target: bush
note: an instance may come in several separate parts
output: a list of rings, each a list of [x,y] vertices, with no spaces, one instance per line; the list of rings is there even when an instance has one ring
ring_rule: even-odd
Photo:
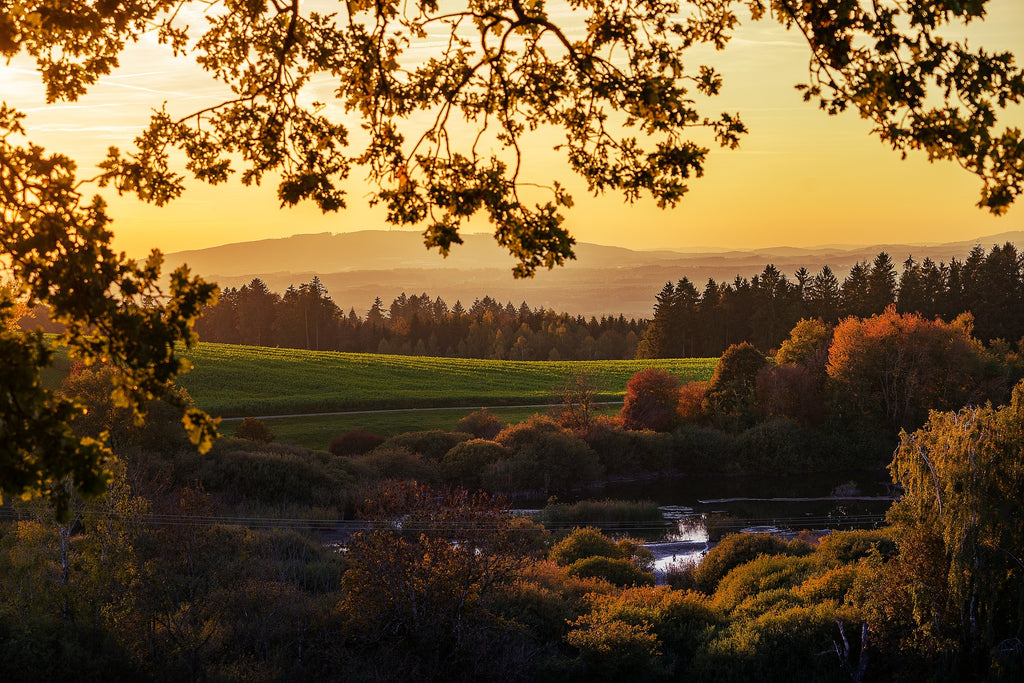
[[[615,542],[593,527],[575,529],[550,550],[549,559],[560,566],[567,567],[577,566],[581,561],[600,558],[625,562],[643,574],[650,575],[653,583],[653,554],[638,541],[628,538]],[[604,578],[614,583],[618,582],[599,574],[593,573],[589,574],[584,570],[578,570],[571,574],[575,576]],[[619,572],[613,566],[598,563],[580,566],[604,567],[608,572]]]
[[[612,558],[622,558],[622,550],[610,539],[595,528],[576,528],[566,537],[553,546],[549,554],[549,559],[560,566],[568,566],[581,559],[597,556]]]
[[[394,436],[386,440],[380,447],[385,448],[404,448],[421,455],[428,460],[439,462],[449,450],[458,444],[470,439],[471,435],[467,433],[449,432],[441,430],[428,430],[426,431],[410,432]]]
[[[506,428],[496,437],[496,441],[513,452],[511,460],[494,463],[484,474],[484,484],[491,490],[509,491],[514,490],[536,490],[546,492],[571,489],[595,480],[601,474],[601,466],[597,456],[584,441],[572,434],[566,432],[550,418],[534,417],[522,423]]]
[[[257,445],[250,441],[220,440],[206,456],[178,460],[177,475],[181,484],[197,478],[204,489],[228,502],[254,504],[266,506],[297,505],[340,508],[354,501],[363,476],[351,462],[334,458],[325,453],[279,444],[265,444]]]
[[[255,418],[245,417],[236,430],[235,434],[236,438],[246,439],[260,443],[269,443],[274,441],[275,437],[263,421]]]
[[[815,553],[820,562],[826,563],[847,564],[870,555],[873,548],[885,559],[893,557],[896,553],[896,543],[890,528],[889,529],[867,530],[837,531],[830,533],[822,538]]]
[[[709,382],[689,382],[680,388],[678,411],[680,418],[683,422],[702,423],[708,418],[704,407],[704,403],[709,387]]]
[[[437,464],[424,458],[421,454],[404,447],[392,445],[388,441],[368,454],[358,457],[357,461],[369,469],[376,478],[411,481],[429,484],[437,483],[440,479]]]
[[[673,435],[673,465],[678,471],[689,474],[710,474],[736,471],[735,438],[730,434],[715,429],[684,424]]]
[[[643,571],[626,558],[613,558],[602,556],[592,556],[577,560],[567,567],[566,571],[572,576],[583,578],[598,578],[618,586],[653,586],[655,582],[653,573]]]
[[[512,451],[495,442],[483,439],[474,439],[457,444],[446,453],[440,463],[440,472],[444,483],[457,485],[472,490],[483,487],[483,474],[490,465],[512,458]]]
[[[362,455],[374,449],[385,441],[384,437],[368,431],[355,429],[343,433],[333,438],[329,444],[328,451],[335,455],[346,456]]]
[[[679,422],[678,410],[680,391],[678,378],[663,370],[648,368],[637,373],[627,382],[626,393],[621,414],[625,429],[638,430],[669,431]]]
[[[821,463],[814,461],[815,453],[807,447],[804,430],[796,423],[788,419],[776,419],[752,427],[737,435],[734,443],[736,466],[744,472],[768,472],[777,473],[824,469]]]
[[[781,554],[804,555],[812,551],[810,546],[804,542],[796,541],[788,542],[776,535],[740,533],[727,536],[707,553],[693,573],[694,588],[708,595],[715,593],[720,581],[734,568],[755,559],[761,555],[774,555]]]
[[[673,467],[673,438],[669,434],[647,431],[624,431],[620,429],[590,429],[585,436],[585,440],[595,452],[606,472],[610,474],[631,474],[649,472],[661,473]]]
[[[761,609],[749,609],[748,612],[768,611],[767,603],[777,603],[788,598],[783,595],[770,596],[765,594],[773,590],[794,588],[804,582],[814,569],[813,564],[807,557],[793,557],[783,553],[778,554],[761,554],[750,560],[737,565],[721,578],[714,593],[714,602],[726,610],[737,608],[746,600],[759,600],[767,605]]]
[[[503,421],[484,407],[463,417],[457,423],[454,431],[468,433],[479,439],[493,440],[506,425]]]
[[[662,522],[664,518],[658,505],[651,501],[642,501],[638,502],[618,500],[586,500],[571,504],[549,504],[538,513],[538,520],[546,526],[551,525],[565,526],[588,522],[613,524],[617,523],[642,522]]]

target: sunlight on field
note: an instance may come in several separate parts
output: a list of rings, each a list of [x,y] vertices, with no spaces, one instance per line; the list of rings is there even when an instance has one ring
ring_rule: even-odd
[[[185,354],[195,368],[180,380],[198,406],[214,414],[226,416],[265,415],[393,408],[536,404],[550,402],[571,372],[578,369],[593,373],[600,400],[622,399],[628,379],[639,370],[653,366],[670,371],[684,382],[709,380],[718,359],[661,359],[657,360],[534,362],[376,355],[310,351],[201,343]]]

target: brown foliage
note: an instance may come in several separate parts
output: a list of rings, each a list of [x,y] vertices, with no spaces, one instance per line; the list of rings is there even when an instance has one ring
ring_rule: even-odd
[[[678,409],[680,390],[678,378],[663,370],[649,368],[636,373],[627,384],[627,391],[621,413],[624,428],[632,430],[670,431],[679,421]]]

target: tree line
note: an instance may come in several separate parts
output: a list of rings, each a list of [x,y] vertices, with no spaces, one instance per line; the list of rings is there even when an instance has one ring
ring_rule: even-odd
[[[451,307],[440,297],[432,298],[426,294],[407,296],[404,292],[386,306],[378,296],[365,315],[360,317],[352,307],[346,315],[333,299],[316,275],[310,282],[290,287],[281,295],[271,291],[258,277],[240,288],[225,289],[216,304],[206,307],[195,327],[202,341],[334,351],[518,360],[580,360],[633,358],[647,321],[608,316],[586,318],[529,306],[524,302],[517,307],[510,302],[503,304],[488,296],[475,300],[468,309],[458,300]]]
[[[827,264],[814,276],[805,268],[799,268],[791,279],[769,263],[759,275],[720,283],[710,278],[702,290],[686,277],[666,284],[656,296],[654,315],[638,348],[638,357],[717,357],[731,345],[747,341],[762,349],[776,349],[799,320],[816,317],[830,324],[850,316],[863,318],[879,313],[892,304],[900,313],[920,313],[923,317],[950,320],[967,311],[974,316],[974,334],[987,344],[998,338],[1015,343],[1024,335],[1024,260],[1011,242],[993,246],[989,252],[977,245],[963,262],[953,257],[948,264],[927,258],[919,262],[908,255],[899,273],[890,255],[882,251],[870,262],[858,262],[842,282]]]

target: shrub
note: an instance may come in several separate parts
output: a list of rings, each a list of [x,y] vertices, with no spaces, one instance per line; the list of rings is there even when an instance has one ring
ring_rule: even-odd
[[[303,448],[278,444],[256,444],[250,441],[224,439],[218,442],[208,455],[191,459],[177,459],[177,477],[181,483],[198,479],[204,490],[218,495],[223,501],[250,504],[258,503],[265,506],[300,505],[323,507],[342,507],[354,501],[362,477],[353,463]]]
[[[652,633],[649,624],[633,624],[617,619],[604,619],[597,615],[587,614],[570,623],[573,628],[565,637],[565,642],[578,650],[585,670],[579,675],[579,680],[610,681],[630,680],[635,681],[665,679],[665,674],[660,665],[660,643],[656,634]]]
[[[454,484],[471,490],[483,487],[483,474],[490,465],[511,458],[512,454],[510,450],[495,442],[483,439],[473,439],[457,444],[446,453],[440,463],[440,473],[445,483]]]
[[[884,558],[888,559],[896,554],[896,542],[890,529],[881,529],[875,530],[865,529],[830,533],[822,538],[815,553],[820,562],[826,563],[847,564],[870,555],[875,549]]]
[[[693,573],[694,588],[709,595],[715,592],[720,582],[733,568],[750,561],[761,555],[791,554],[798,555],[808,554],[812,550],[808,544],[801,542],[788,542],[778,536],[765,534],[750,534],[743,533],[727,536],[708,552]]]
[[[454,431],[468,433],[479,439],[493,440],[506,425],[503,421],[484,407],[463,417],[457,423]]]
[[[735,436],[716,429],[685,424],[673,434],[673,465],[678,471],[690,474],[722,473],[737,470],[736,457]]]
[[[678,407],[679,418],[684,422],[699,423],[706,421],[707,416],[704,405],[709,386],[709,382],[690,382],[683,385],[680,389]]]
[[[577,560],[567,567],[567,572],[572,576],[583,578],[598,578],[618,586],[653,586],[655,582],[654,575],[639,568],[628,559],[622,558],[613,558],[596,555]]]
[[[585,438],[598,457],[606,472],[613,474],[630,474],[646,472],[662,472],[673,467],[673,437],[669,434],[646,431],[624,431],[620,429],[592,429],[587,431]]]
[[[483,478],[487,486],[496,490],[537,490],[547,492],[554,490],[564,490],[583,485],[596,479],[601,474],[601,465],[596,455],[583,440],[565,431],[550,418],[534,417],[520,424],[506,428],[496,437],[496,441],[513,452],[512,460],[499,462],[489,467]]]
[[[548,504],[538,515],[539,521],[547,526],[552,525],[564,526],[589,522],[615,524],[614,523],[663,521],[663,515],[657,504],[651,501],[595,500],[585,500],[572,504]]]
[[[685,559],[670,563],[666,567],[663,574],[664,583],[675,590],[682,591],[689,591],[695,589],[695,583],[693,577],[694,571],[698,565],[698,561],[694,559]]]
[[[663,370],[648,368],[637,373],[627,382],[626,393],[621,414],[625,429],[638,430],[669,431],[679,422],[678,410],[680,391],[678,378]]]
[[[236,430],[235,437],[245,439],[261,443],[269,443],[273,441],[275,437],[263,421],[255,418],[245,417]]]
[[[426,430],[428,431],[409,432],[391,437],[382,444],[380,448],[404,448],[421,455],[428,460],[439,462],[449,450],[459,443],[469,440],[472,436],[467,433],[449,432],[441,430]]]
[[[357,461],[364,465],[379,479],[389,479],[420,482],[425,483],[436,483],[439,479],[437,465],[423,457],[420,453],[414,452],[407,448],[386,443],[367,454],[358,457]]]
[[[622,552],[614,542],[595,528],[590,527],[586,528],[576,528],[570,534],[553,546],[548,558],[560,566],[568,566],[581,559],[597,556],[612,558],[622,558]]]
[[[818,469],[823,469],[822,464],[814,461],[814,452],[806,446],[804,432],[798,424],[788,419],[776,419],[752,427],[737,435],[734,443],[736,464],[743,472],[791,472]]]
[[[858,578],[859,570],[856,565],[844,565],[827,570],[821,574],[808,578],[793,591],[795,595],[808,604],[830,600],[842,603]]]
[[[384,442],[385,438],[377,434],[365,430],[355,429],[343,433],[333,438],[329,444],[328,451],[335,455],[344,456],[362,455],[372,450]]]
[[[714,594],[715,603],[727,610],[736,608],[747,599],[760,600],[765,606],[762,610],[748,609],[747,612],[767,611],[768,607],[786,598],[780,595],[772,596],[763,594],[778,589],[789,589],[799,585],[810,575],[813,569],[813,563],[807,557],[794,557],[783,554],[763,554],[734,567],[720,580]]]

